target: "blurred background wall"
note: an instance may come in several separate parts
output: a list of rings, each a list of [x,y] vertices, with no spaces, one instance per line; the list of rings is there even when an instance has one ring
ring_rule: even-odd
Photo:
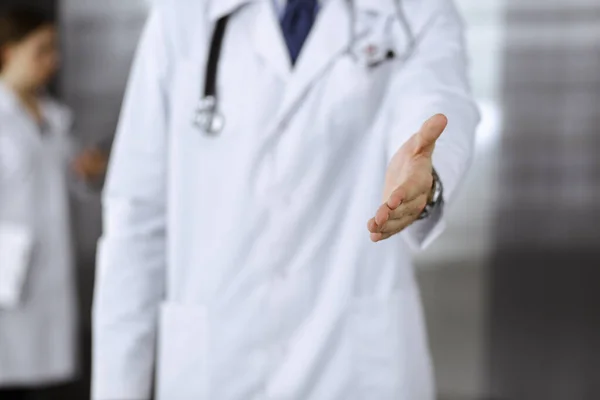
[[[467,22],[474,90],[483,113],[474,165],[464,190],[451,211],[451,224],[445,236],[428,251],[418,256],[440,395],[441,399],[499,399],[590,400],[600,398],[600,312],[600,228],[600,173],[598,124],[600,117],[600,3],[592,0],[486,1],[459,0],[459,5]]]
[[[494,242],[489,280],[490,291],[489,325],[490,329],[489,366],[491,392],[501,399],[574,399],[591,400],[600,398],[600,246],[600,135],[600,2],[593,0],[528,0],[506,0],[506,30],[505,59],[502,70],[502,105],[504,121],[501,138],[500,196],[492,231]]]
[[[128,76],[130,66],[141,29],[145,20],[147,5],[144,0],[60,0],[58,10],[62,37],[63,59],[59,91],[62,99],[73,109],[76,117],[76,134],[83,145],[107,144],[113,136],[118,119],[121,102]],[[83,400],[89,397],[89,392],[91,325],[90,314],[93,290],[96,244],[101,232],[101,209],[99,196],[86,202],[73,202],[73,219],[77,251],[82,330],[82,355],[83,373],[79,382],[49,395],[52,398]]]
[[[600,3],[596,0],[456,0],[466,20],[468,45],[471,53],[473,89],[484,116],[478,132],[476,157],[464,189],[451,209],[448,232],[426,252],[416,255],[441,400],[600,400],[600,289],[600,171],[598,126],[600,122]],[[38,0],[50,12],[58,12],[63,36],[64,64],[57,91],[77,114],[77,136],[90,145],[113,135],[129,67],[148,3],[142,0],[62,0],[57,2]],[[92,292],[95,243],[100,232],[99,201],[92,201],[74,208],[77,237],[83,323],[83,363],[89,365],[89,311]],[[83,399],[87,397],[88,372],[87,368],[80,382],[55,394],[62,399]],[[27,0],[11,0],[20,4]]]
[[[109,139],[113,136],[119,113],[121,101],[139,34],[145,20],[146,2],[142,0],[105,0],[100,2],[92,0],[61,0],[59,9],[64,53],[63,58],[62,78],[60,91],[63,98],[73,109],[77,118],[76,133],[84,144],[92,145]],[[80,257],[88,266],[94,258],[96,241],[100,231],[99,204],[87,204],[77,215],[79,251]]]
[[[60,0],[59,15],[62,38],[63,54],[62,78],[59,90],[62,98],[73,110],[76,117],[75,133],[83,146],[109,142],[113,137],[119,114],[121,102],[128,76],[130,66],[140,32],[145,20],[147,5],[144,0],[105,0],[101,2],[90,0]],[[101,231],[100,201],[99,197],[84,203],[75,203],[73,212],[77,245],[77,254],[79,262],[86,324],[90,321],[87,317],[93,284],[93,277],[96,243]]]

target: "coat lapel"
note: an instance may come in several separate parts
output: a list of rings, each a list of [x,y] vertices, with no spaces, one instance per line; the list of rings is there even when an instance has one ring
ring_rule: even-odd
[[[291,67],[286,45],[282,34],[278,17],[274,5],[273,0],[211,0],[209,12],[210,21],[214,24],[219,18],[233,13],[245,5],[252,4],[256,7],[254,19],[251,26],[248,27],[248,37],[251,46],[262,61],[278,75],[282,80],[287,81],[290,75]]]
[[[273,5],[272,0],[262,0],[258,6],[257,15],[252,28],[251,37],[252,46],[257,54],[282,80],[287,82],[290,78],[291,72],[291,64],[286,44],[281,29],[280,23],[276,12]]]

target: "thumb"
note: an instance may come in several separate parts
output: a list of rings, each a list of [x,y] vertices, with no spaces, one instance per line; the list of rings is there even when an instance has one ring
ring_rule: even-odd
[[[415,152],[418,154],[423,153],[429,155],[433,153],[436,141],[437,141],[447,126],[448,121],[446,116],[442,114],[436,114],[425,122],[416,136],[417,142]]]

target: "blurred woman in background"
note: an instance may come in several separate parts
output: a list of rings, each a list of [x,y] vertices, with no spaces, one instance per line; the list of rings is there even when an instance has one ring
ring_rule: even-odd
[[[57,30],[53,22],[41,14],[28,10],[12,10],[0,14],[0,400],[25,399],[30,391],[67,382],[75,378],[76,372],[76,297],[68,201],[68,170],[75,171],[80,178],[93,179],[103,173],[106,159],[98,150],[86,150],[76,158],[70,156],[73,148],[70,136],[72,120],[69,110],[46,94],[45,88],[58,69]]]

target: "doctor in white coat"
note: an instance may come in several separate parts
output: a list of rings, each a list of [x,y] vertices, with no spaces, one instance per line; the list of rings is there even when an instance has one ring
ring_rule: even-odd
[[[444,229],[444,203],[452,202],[470,162],[478,114],[469,90],[461,22],[451,0],[287,0],[180,0],[156,1],[141,41],[127,93],[104,196],[105,230],[100,246],[94,317],[93,397],[97,400],[148,399],[154,386],[158,400],[432,400],[435,394],[420,301],[408,248],[429,245]],[[198,102],[205,95],[215,95],[216,114],[195,114]]]
[[[57,32],[52,21],[33,11],[21,9],[0,13],[0,399],[7,400],[26,398],[30,391],[70,381],[77,376],[76,350],[78,342],[76,335],[76,301],[68,202],[68,187],[85,187],[67,184],[72,160],[81,176],[91,176],[101,172],[102,166],[98,166],[97,154],[91,151],[82,153],[78,158],[72,157],[73,144],[70,138],[71,114],[65,107],[43,93],[43,89],[55,73],[58,65]]]

